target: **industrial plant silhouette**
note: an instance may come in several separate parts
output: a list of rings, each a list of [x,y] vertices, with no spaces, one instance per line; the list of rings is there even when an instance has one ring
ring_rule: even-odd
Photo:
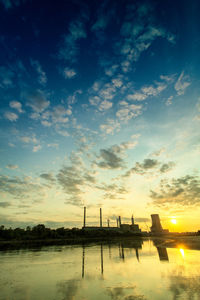
[[[83,227],[81,228],[86,232],[92,232],[96,231],[101,232],[105,231],[109,232],[118,233],[130,233],[138,235],[147,234],[146,230],[145,232],[140,229],[138,224],[135,224],[134,218],[132,214],[131,219],[131,224],[124,223],[123,224],[121,220],[121,216],[116,217],[116,226],[110,226],[109,218],[107,221],[107,226],[103,226],[102,217],[102,208],[100,208],[100,217],[99,226],[87,226],[86,223],[86,207],[84,207]],[[165,234],[169,233],[169,229],[163,229],[161,224],[160,219],[158,214],[153,214],[151,215],[152,223],[151,230],[151,234],[155,235],[159,234]]]

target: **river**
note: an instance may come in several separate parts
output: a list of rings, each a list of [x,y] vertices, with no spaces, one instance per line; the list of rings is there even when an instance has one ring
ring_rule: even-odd
[[[82,246],[50,246],[39,249],[0,251],[0,300],[91,300],[144,300],[148,299],[157,300],[173,300],[177,299],[200,300],[200,251],[187,249],[182,245],[177,248],[164,248],[156,247],[151,240],[138,240],[134,242],[126,241],[112,244],[104,243],[94,244]]]

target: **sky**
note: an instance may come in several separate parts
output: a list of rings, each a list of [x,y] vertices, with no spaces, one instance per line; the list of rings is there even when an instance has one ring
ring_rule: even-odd
[[[116,217],[121,215],[122,222],[128,223],[133,213],[136,222],[143,230],[147,230],[151,224],[151,213],[159,213],[164,228],[168,228],[172,231],[191,231],[200,229],[199,209],[200,197],[200,68],[200,4],[199,0],[187,1],[133,1],[126,0],[120,1],[86,1],[80,0],[62,1],[0,0],[0,174],[0,223],[8,227],[25,227],[43,223],[49,227],[81,227],[83,223],[83,207],[87,206],[87,225],[99,225],[99,208],[102,207],[103,221],[106,227],[108,217],[112,226],[116,226]],[[171,218],[175,218],[178,224],[171,224]]]

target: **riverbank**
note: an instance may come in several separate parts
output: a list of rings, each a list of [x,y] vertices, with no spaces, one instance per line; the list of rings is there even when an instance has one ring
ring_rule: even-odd
[[[39,248],[44,246],[63,245],[76,245],[96,243],[114,243],[119,242],[126,243],[130,243],[134,246],[133,247],[138,245],[138,243],[140,247],[143,238],[139,236],[124,236],[108,237],[101,236],[97,237],[86,237],[58,239],[46,239],[24,240],[18,240],[0,241],[0,251],[5,250],[20,249],[25,248]]]
[[[170,237],[172,236],[158,237],[154,236],[154,237],[129,236],[108,237],[98,236],[100,237],[86,237],[58,239],[46,239],[24,240],[12,240],[6,241],[0,240],[0,251],[7,250],[18,249],[35,248],[39,248],[44,246],[63,245],[81,245],[95,243],[122,243],[126,247],[132,247],[141,248],[143,241],[148,240],[152,240],[156,247],[167,248],[183,248],[187,249],[200,250],[200,236],[180,236]]]

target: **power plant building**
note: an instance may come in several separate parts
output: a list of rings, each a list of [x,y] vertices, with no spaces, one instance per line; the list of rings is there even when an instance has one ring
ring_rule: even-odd
[[[117,226],[115,227],[111,227],[109,221],[110,220],[107,220],[108,226],[103,226],[102,223],[102,210],[100,207],[100,226],[86,226],[86,207],[84,207],[84,220],[82,229],[85,231],[106,231],[124,233],[134,233],[136,234],[141,233],[141,228],[140,230],[139,225],[134,223],[134,219],[132,215],[131,222],[131,224],[122,224],[121,221],[121,217],[120,215],[117,219]]]

